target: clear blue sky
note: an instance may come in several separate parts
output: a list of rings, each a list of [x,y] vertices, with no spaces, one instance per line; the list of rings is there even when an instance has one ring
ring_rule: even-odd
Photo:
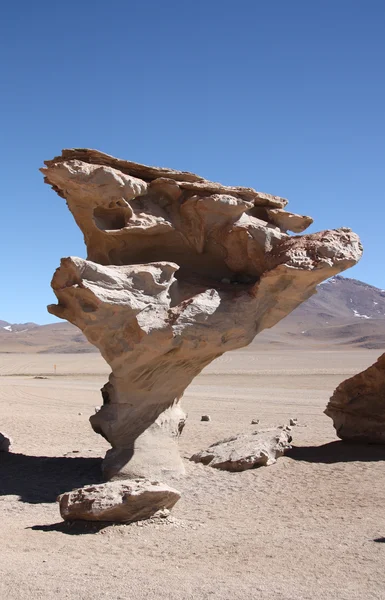
[[[139,162],[193,171],[223,183],[249,186],[289,198],[291,211],[313,215],[315,222],[310,231],[347,225],[360,234],[365,248],[364,259],[346,274],[385,289],[384,251],[385,129],[385,0],[239,0],[235,2],[227,0],[67,0],[63,2],[22,0],[3,4],[0,21],[1,67],[0,153],[2,180],[0,318],[12,322],[52,322],[44,307],[55,300],[49,286],[52,275],[62,256],[85,254],[82,238],[63,200],[45,185],[38,168],[65,147],[89,147]]]

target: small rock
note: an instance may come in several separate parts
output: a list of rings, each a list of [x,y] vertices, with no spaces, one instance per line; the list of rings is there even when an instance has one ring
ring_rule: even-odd
[[[253,419],[251,422],[251,424],[255,425],[259,424],[260,420],[258,419]]]
[[[203,421],[207,422],[211,421],[211,417],[208,415],[202,415],[201,417],[201,421]]]
[[[298,423],[298,419],[296,418],[290,418],[289,423],[290,426],[296,426]]]
[[[2,433],[0,433],[0,452],[9,452],[12,444],[12,439],[6,435]]]
[[[81,416],[82,414],[82,412],[80,412],[79,411],[78,416]]]
[[[292,439],[288,428],[279,428],[268,429],[257,431],[251,434],[240,434],[220,441],[212,445],[205,451],[200,452],[192,456],[190,460],[197,463],[200,462],[211,467],[232,472],[242,471],[260,466],[268,466],[274,464],[277,458],[283,455],[286,450],[291,448],[290,443]]]
[[[154,514],[154,517],[164,519],[169,517],[171,513],[172,512],[168,509],[161,509]]]
[[[48,377],[44,376],[35,376],[34,379],[38,379],[43,380],[48,379]]]
[[[101,407],[99,406],[95,406],[94,409],[95,414],[100,411]]]
[[[102,484],[86,486],[60,495],[57,500],[60,504],[60,512],[63,519],[71,521],[77,520],[98,521],[104,521],[126,523],[150,518],[162,511],[170,510],[181,497],[181,493],[175,489],[163,484],[142,479],[115,481]],[[163,512],[165,518],[170,513]]]

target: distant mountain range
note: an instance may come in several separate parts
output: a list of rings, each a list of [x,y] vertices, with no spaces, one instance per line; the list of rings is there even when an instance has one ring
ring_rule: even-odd
[[[357,280],[340,276],[336,276],[318,286],[317,294],[301,305],[272,329],[264,331],[255,338],[253,345],[263,345],[268,349],[280,344],[284,347],[292,346],[337,347],[335,346],[380,349],[385,349],[385,291]],[[66,322],[61,322],[45,325],[38,325],[34,323],[13,324],[0,320],[0,352],[27,352],[62,353],[97,352],[96,348],[89,343],[78,328]]]
[[[256,338],[255,342],[262,341],[274,343],[297,344],[305,345],[309,343],[318,346],[340,345],[376,349],[385,349],[385,291],[357,280],[339,276],[335,276],[318,286],[316,294],[302,304],[289,315],[270,330],[263,332]]]
[[[67,322],[61,322],[44,325],[38,325],[34,323],[17,324],[13,324],[0,320],[0,353],[37,353],[35,352],[58,353],[97,352],[99,351],[87,341],[85,337],[79,329],[73,325]]]

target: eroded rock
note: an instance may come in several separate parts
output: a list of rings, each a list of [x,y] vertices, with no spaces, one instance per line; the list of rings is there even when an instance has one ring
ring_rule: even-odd
[[[282,428],[264,429],[248,434],[241,434],[233,436],[212,444],[206,451],[202,451],[193,455],[190,460],[197,463],[200,462],[211,467],[232,472],[237,472],[261,466],[268,466],[274,464],[279,457],[283,455],[286,450],[291,448],[290,443],[292,439],[290,433],[289,428],[284,427]]]
[[[163,511],[172,508],[180,498],[181,494],[175,489],[160,483],[139,479],[120,482],[118,481],[86,486],[63,494],[58,497],[61,515],[64,520],[72,521],[76,520],[99,521],[107,521],[121,523],[126,523],[150,518],[159,511]]]
[[[168,474],[181,474],[184,470],[176,443],[185,419],[179,403],[185,389],[206,365],[227,351],[246,346],[262,330],[272,326],[313,294],[320,282],[354,265],[360,257],[362,249],[358,237],[347,228],[290,238],[283,222],[286,200],[248,188],[224,186],[190,173],[150,167],[114,158],[94,150],[72,149],[45,163],[45,180],[66,202],[84,236],[88,254],[87,260],[73,257],[63,259],[51,282],[59,304],[48,307],[50,312],[77,325],[91,343],[97,346],[112,370],[108,383],[102,389],[104,404],[90,419],[93,428],[112,444],[103,464],[106,478],[146,477],[167,481]],[[303,229],[306,218],[287,213],[289,222]]]
[[[344,381],[337,387],[324,413],[332,419],[338,437],[344,440],[356,442],[385,444],[385,353],[371,367]]]

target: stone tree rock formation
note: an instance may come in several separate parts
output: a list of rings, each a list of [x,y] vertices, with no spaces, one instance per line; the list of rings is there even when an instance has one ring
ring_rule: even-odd
[[[385,353],[374,364],[362,372],[344,381],[337,387],[326,408],[325,414],[333,419],[333,423],[338,437],[344,440],[356,442],[385,444]]]
[[[160,477],[184,472],[175,441],[185,422],[179,402],[186,388],[205,366],[225,352],[245,346],[263,329],[271,327],[314,293],[316,284],[354,265],[360,257],[362,249],[357,235],[345,228],[300,236],[288,236],[287,229],[300,233],[312,222],[311,218],[285,212],[286,200],[248,188],[223,186],[190,173],[146,166],[114,158],[95,150],[71,149],[44,164],[45,181],[64,199],[83,233],[88,255],[86,259],[72,257],[63,259],[51,282],[59,304],[47,307],[51,313],[78,326],[92,344],[96,345],[113,371],[102,391],[104,407],[89,419],[93,428],[112,444],[103,464],[106,478],[131,477]]]

